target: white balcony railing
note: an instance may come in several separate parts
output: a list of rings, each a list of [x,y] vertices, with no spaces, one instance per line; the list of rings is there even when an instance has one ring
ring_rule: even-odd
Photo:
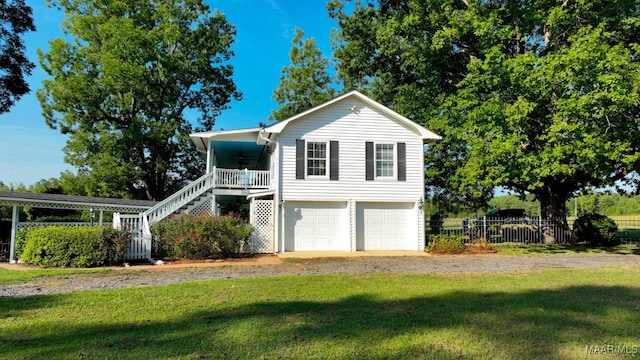
[[[270,171],[266,170],[251,170],[245,169],[244,170],[215,168],[214,166],[215,180],[215,186],[219,188],[252,189],[256,189],[269,188],[270,182]]]

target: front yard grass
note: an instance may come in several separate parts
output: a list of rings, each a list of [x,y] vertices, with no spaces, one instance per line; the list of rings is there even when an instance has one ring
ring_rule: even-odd
[[[551,270],[502,274],[411,275],[311,276],[214,280],[153,287],[83,292],[22,298],[0,298],[0,358],[19,359],[59,358],[108,359],[234,359],[259,358],[386,359],[390,358],[423,359],[497,358],[502,359],[608,359],[629,356],[640,347],[640,267],[612,267],[592,270]],[[619,346],[627,352],[587,355],[586,348],[595,345]]]

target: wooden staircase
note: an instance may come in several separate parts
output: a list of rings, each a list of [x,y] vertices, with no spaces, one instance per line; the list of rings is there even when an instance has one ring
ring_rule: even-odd
[[[189,211],[199,204],[205,201],[212,193],[213,189],[268,189],[270,185],[270,171],[266,170],[230,169],[215,168],[215,166],[212,171],[204,175],[177,192],[143,213],[144,223],[142,231],[144,235],[150,235],[150,225],[160,221],[174,214],[178,214],[184,211]]]
[[[173,213],[175,215],[183,214],[184,213],[191,214],[193,210],[211,198],[212,192],[210,189],[196,198],[184,205]],[[208,212],[211,213],[211,211]]]

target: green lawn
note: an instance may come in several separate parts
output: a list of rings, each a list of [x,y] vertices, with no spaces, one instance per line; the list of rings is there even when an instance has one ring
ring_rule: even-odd
[[[0,298],[0,358],[39,359],[43,358],[90,359],[225,359],[266,358],[388,359],[392,358],[427,359],[495,358],[500,359],[611,359],[619,356],[608,354],[586,356],[585,347],[596,345],[626,346],[627,353],[640,347],[640,267],[590,270],[554,270],[494,275],[387,275],[286,277],[255,279],[233,279],[186,283],[168,286],[85,292],[17,299]]]

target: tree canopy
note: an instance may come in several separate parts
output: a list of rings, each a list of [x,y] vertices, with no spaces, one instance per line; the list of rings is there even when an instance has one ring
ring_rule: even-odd
[[[24,0],[0,0],[0,114],[7,112],[22,96],[28,93],[30,89],[25,77],[32,74],[31,72],[35,65],[27,58],[25,52],[26,49],[22,37],[25,33],[36,30],[33,20],[31,7],[27,6]]]
[[[497,186],[524,194],[532,194],[541,202],[542,217],[565,219],[567,199],[578,192],[613,184],[637,169],[640,152],[638,118],[639,113],[640,73],[638,58],[640,27],[640,7],[632,0],[559,1],[537,0],[524,2],[515,0],[383,0],[356,4],[348,12],[343,1],[335,0],[329,4],[330,14],[338,19],[340,30],[336,39],[338,72],[349,83],[361,86],[381,101],[443,136],[443,140],[430,148],[426,156],[426,180],[434,196],[445,208],[452,203],[482,203],[490,197]]]
[[[323,56],[321,50],[317,48],[314,38],[304,40],[304,31],[296,27],[296,34],[292,40],[293,44],[290,53],[291,65],[283,68],[278,88],[273,91],[272,98],[280,105],[279,109],[272,111],[270,118],[278,121],[286,119],[331,99],[335,96],[335,80],[329,73],[329,59]]]
[[[196,178],[203,173],[202,161],[187,136],[194,130],[204,131],[212,129],[217,115],[228,106],[230,101],[241,97],[231,78],[234,68],[228,63],[233,54],[230,48],[235,36],[235,29],[220,12],[213,12],[200,0],[180,0],[176,1],[148,0],[124,2],[117,0],[61,0],[56,2],[64,11],[63,30],[67,36],[50,41],[49,52],[39,51],[40,64],[49,76],[37,93],[47,125],[70,136],[65,149],[65,161],[77,167],[86,185],[94,187],[86,194],[96,196],[124,196],[160,200],[181,187],[185,181]]]

